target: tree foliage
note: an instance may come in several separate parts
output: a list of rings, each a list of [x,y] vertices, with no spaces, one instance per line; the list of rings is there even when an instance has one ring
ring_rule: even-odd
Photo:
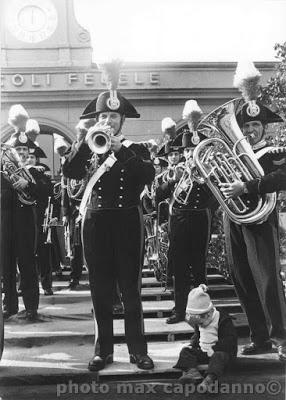
[[[286,121],[286,41],[282,44],[276,44],[274,48],[276,52],[276,58],[278,61],[276,65],[275,71],[275,75],[270,78],[266,86],[262,88],[261,96],[260,98],[262,102],[276,112]],[[286,124],[285,122],[282,124],[276,124],[274,130],[274,134],[269,137],[268,140],[269,144],[280,145],[286,145]]]

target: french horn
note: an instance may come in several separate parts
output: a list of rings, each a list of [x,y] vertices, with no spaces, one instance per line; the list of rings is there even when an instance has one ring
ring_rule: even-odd
[[[240,129],[236,120],[235,113],[240,99],[235,99],[221,106],[213,111],[200,122],[198,129],[209,138],[204,140],[194,149],[193,159],[198,173],[208,186],[229,218],[233,221],[240,224],[258,224],[264,222],[275,207],[276,201],[276,193],[269,193],[256,195],[252,194],[244,194],[235,198],[227,199],[220,189],[220,183],[232,183],[238,180],[244,183],[252,180],[261,178],[265,174],[256,156],[247,140]]]

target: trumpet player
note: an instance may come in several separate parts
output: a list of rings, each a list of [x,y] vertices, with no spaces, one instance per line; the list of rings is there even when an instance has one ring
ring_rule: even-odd
[[[171,266],[175,282],[174,287],[174,296],[175,306],[170,317],[165,322],[171,324],[177,323],[185,320],[185,312],[188,294],[192,286],[198,286],[201,284],[206,284],[206,257],[210,236],[211,216],[212,214],[211,209],[214,201],[211,193],[206,186],[195,181],[192,182],[192,187],[188,198],[183,205],[174,198],[174,194],[183,172],[176,178],[161,185],[157,192],[158,200],[168,197],[171,199],[172,211],[169,217],[169,237],[170,243],[168,257],[168,261]],[[173,142],[173,146],[179,146],[181,150],[188,157],[187,162],[191,164],[192,153],[196,145],[193,142],[193,135],[186,127],[183,132],[179,134]],[[204,137],[202,134],[197,133],[200,142]]]
[[[84,255],[88,268],[91,293],[98,330],[94,354],[88,367],[92,372],[100,370],[113,361],[113,294],[118,281],[124,305],[125,333],[131,363],[135,363],[140,369],[153,369],[153,362],[147,353],[147,345],[144,333],[144,328],[140,289],[143,243],[143,223],[140,196],[145,184],[150,184],[154,177],[154,171],[149,152],[145,146],[127,141],[122,132],[125,118],[140,118],[134,106],[116,90],[118,80],[112,78],[108,91],[102,93],[86,107],[81,119],[96,118],[97,122],[86,134],[78,138],[63,166],[63,172],[68,178],[81,179],[86,175],[87,168],[91,175],[79,209],[83,214],[82,228]],[[104,145],[106,153],[96,155],[97,133],[104,139],[103,130],[109,133]]]
[[[279,275],[280,269],[278,223],[277,210],[275,209],[264,222],[257,224],[240,224],[233,222],[226,218],[225,223],[226,238],[232,277],[238,296],[247,316],[250,329],[250,343],[242,349],[242,354],[249,355],[263,353],[270,351],[273,343],[277,348],[279,360],[286,362],[286,306],[281,279]],[[221,190],[227,198],[234,198],[243,194],[256,195],[276,192],[286,189],[286,163],[285,150],[281,153],[266,151],[265,130],[268,123],[283,122],[282,118],[257,100],[259,89],[258,85],[260,74],[252,62],[245,71],[238,65],[235,81],[236,85],[243,94],[242,107],[237,111],[236,118],[243,133],[248,139],[255,153],[265,152],[264,156],[260,157],[259,161],[265,173],[263,177],[245,182],[237,181],[231,184],[225,183],[221,184]]]

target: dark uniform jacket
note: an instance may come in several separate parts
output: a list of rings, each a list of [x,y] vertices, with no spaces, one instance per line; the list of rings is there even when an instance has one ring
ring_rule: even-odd
[[[144,188],[145,184],[151,183],[154,178],[155,172],[154,168],[150,160],[149,152],[145,146],[141,144],[132,143],[128,148],[123,145],[119,151],[115,155],[117,161],[96,183],[93,188],[91,198],[87,206],[88,209],[102,210],[105,209],[125,209],[140,205],[140,195]],[[86,175],[88,170],[90,175],[93,173],[91,159],[93,154],[86,143],[82,143],[78,150],[73,147],[63,166],[63,172],[66,177],[77,179],[81,179]],[[99,165],[107,158],[107,154],[99,157]]]
[[[259,161],[265,173],[265,176],[253,180],[245,184],[250,194],[259,194],[270,193],[282,190],[286,190],[286,147],[284,152],[276,153],[266,153]]]
[[[194,181],[192,190],[189,197],[187,204],[185,205],[180,204],[175,201],[173,205],[173,210],[200,210],[215,207],[216,201],[213,196],[211,192],[208,188],[206,184],[200,184]],[[167,198],[171,198],[173,193],[175,189],[175,183],[171,182],[167,182],[162,184],[157,188],[156,195],[157,201],[159,202]]]

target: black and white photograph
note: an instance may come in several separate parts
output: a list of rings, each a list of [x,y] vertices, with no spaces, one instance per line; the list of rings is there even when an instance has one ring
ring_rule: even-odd
[[[179,400],[184,399],[285,400],[286,349],[286,0],[2,0],[0,6],[1,29],[0,96],[1,111],[0,258],[0,400],[92,400]]]

